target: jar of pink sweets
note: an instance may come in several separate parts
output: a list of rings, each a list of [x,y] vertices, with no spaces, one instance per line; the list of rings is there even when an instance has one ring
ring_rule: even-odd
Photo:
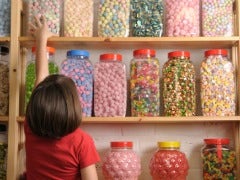
[[[188,174],[189,164],[188,166],[188,161],[184,153],[180,151],[180,142],[174,141],[168,141],[164,142],[158,142],[158,149],[154,154],[150,161],[150,162],[149,166],[151,175],[153,179],[154,180],[186,180],[186,178]]]
[[[111,151],[107,152],[103,160],[102,168],[103,174],[105,180],[137,180],[141,172],[141,168],[140,159],[137,154],[133,151],[133,144],[132,142],[124,141],[117,141],[115,142],[111,142]]]
[[[101,54],[100,57],[100,61],[95,64],[94,73],[94,114],[99,117],[120,116],[124,117],[126,114],[127,89],[126,70],[125,64],[122,61],[122,55],[118,54]]]

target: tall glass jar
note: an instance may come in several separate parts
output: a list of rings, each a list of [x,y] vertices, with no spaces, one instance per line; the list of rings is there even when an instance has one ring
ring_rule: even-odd
[[[65,0],[64,3],[64,36],[67,37],[92,37],[93,35],[93,12],[94,14],[93,5],[93,0]]]
[[[158,142],[158,149],[151,158],[149,166],[151,175],[153,180],[186,180],[188,174],[189,166],[185,153],[180,151],[180,142],[174,141],[168,141],[164,142]]]
[[[159,116],[160,112],[160,92],[159,85],[160,73],[159,60],[155,57],[156,53],[155,50],[149,49],[142,49],[138,50],[135,50],[133,53],[134,58],[131,60],[130,69],[130,82],[131,104],[131,116]]]
[[[35,64],[36,54],[36,47],[32,47],[32,52],[31,59],[32,60],[28,61],[26,71],[25,88],[25,103],[27,104],[29,101],[33,89],[35,84],[36,74],[35,70],[36,70]],[[49,70],[49,74],[56,74],[59,72],[59,68],[56,62],[55,61],[55,48],[50,47],[46,47],[47,49],[48,66]]]
[[[9,36],[10,34],[10,30],[11,14],[11,0],[0,0],[0,5],[1,9],[0,14],[0,37]]]
[[[132,142],[124,141],[116,141],[112,142],[111,143],[111,150],[106,153],[104,157],[102,167],[103,175],[105,180],[117,180],[115,179],[122,180],[138,180],[138,177],[141,173],[141,165],[139,156],[136,153],[132,148],[133,148],[133,144]]]
[[[202,14],[201,12],[202,18],[202,35],[205,36],[233,36],[233,14],[234,16],[233,9],[233,4],[234,0],[202,0]]]
[[[72,78],[76,85],[77,90],[79,95],[79,99],[81,103],[82,107],[82,115],[85,117],[89,117],[92,115],[92,111],[93,91],[93,66],[89,58],[89,52],[85,50],[71,50],[67,52],[67,58],[62,62],[61,67],[61,73],[67,76]]]
[[[127,95],[127,90],[126,69],[125,65],[122,61],[122,55],[118,54],[101,54],[100,57],[100,61],[95,64],[94,73],[94,112],[95,116],[105,116],[103,117],[110,116],[120,116],[124,117],[126,115]]]
[[[180,0],[182,1],[174,0],[166,0],[165,3],[166,15],[165,19],[166,27],[166,36],[199,36],[200,34],[200,0]]]
[[[6,115],[8,114],[9,106],[9,55],[8,57],[9,52],[9,48],[4,46],[0,46],[0,115]]]
[[[227,138],[215,138],[211,139],[204,139],[204,146],[201,151],[202,162],[203,172],[203,179],[206,180],[213,179],[217,179],[226,180],[224,179],[233,180],[237,180],[237,172],[236,159],[236,155],[235,151],[232,150],[229,145],[230,140]]]
[[[236,104],[235,95],[236,89],[235,85],[234,68],[231,61],[229,61],[227,55],[228,55],[227,50],[223,49],[214,49],[205,51],[205,59],[202,61],[200,70],[201,82],[201,100],[202,112],[204,116],[235,116],[235,111]]]
[[[195,115],[196,107],[195,76],[195,72],[194,67],[190,59],[190,53],[186,51],[174,51],[169,53],[168,54],[168,61],[164,64],[163,69],[163,93],[164,115],[167,116],[191,116]]]
[[[130,15],[131,29],[131,34],[132,36],[145,37],[158,37],[162,36],[163,31],[164,19],[163,9],[164,10],[163,0],[132,0],[131,3],[131,11]]]
[[[125,37],[129,36],[129,26],[130,6],[130,0],[112,1],[114,0],[102,0],[104,1],[100,1],[98,17],[98,36],[103,37]]]

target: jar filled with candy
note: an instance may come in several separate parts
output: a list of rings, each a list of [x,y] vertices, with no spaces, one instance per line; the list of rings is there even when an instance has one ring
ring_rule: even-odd
[[[102,169],[103,175],[105,180],[117,180],[115,179],[122,180],[138,180],[138,177],[141,173],[141,165],[139,156],[136,153],[132,148],[133,148],[133,143],[131,142],[121,141],[117,141],[115,142],[111,142],[111,150],[106,153],[103,160]]]
[[[30,97],[32,93],[33,88],[34,88],[36,76],[35,69],[36,69],[35,64],[36,51],[36,47],[32,47],[32,53],[31,60],[28,62],[26,70],[26,74],[25,89],[25,103],[27,104],[29,101]],[[59,68],[56,62],[55,61],[55,48],[49,47],[47,47],[47,54],[48,62],[49,74],[56,74],[59,72]]]
[[[212,1],[206,0],[202,0],[201,5],[202,3],[202,14],[201,12],[202,18],[202,35],[205,36],[233,36],[233,17],[234,13],[233,12],[233,4],[234,0],[210,0]]]
[[[182,36],[199,36],[200,34],[200,0],[183,0],[179,1],[175,0],[166,0],[165,2],[166,18],[165,16],[166,22],[166,36],[173,36],[177,37]]]
[[[9,104],[9,55],[9,48],[4,46],[0,46],[0,115],[6,115],[8,114]]]
[[[93,66],[90,60],[89,59],[89,52],[85,50],[71,50],[67,52],[67,58],[62,62],[61,67],[61,73],[71,78],[75,82],[77,90],[79,95],[79,99],[81,103],[82,107],[82,114],[84,117],[88,117],[92,115],[92,111],[93,91]]]
[[[56,34],[59,34],[60,36],[60,29],[62,13],[62,8],[63,4],[61,3],[64,1],[60,0],[23,0],[26,2],[27,20],[26,25],[27,23],[27,28],[26,28],[28,35],[30,31],[31,26],[30,28],[29,23],[33,23],[34,22],[34,18],[35,16],[39,16],[39,17],[43,15],[46,17],[46,20],[50,31]]]
[[[159,85],[160,73],[159,60],[155,57],[156,53],[155,50],[149,49],[141,49],[139,50],[135,50],[133,53],[134,58],[131,60],[130,67],[130,82],[131,104],[131,116],[159,116],[160,112],[160,92]]]
[[[186,180],[187,174],[188,176],[189,165],[185,153],[180,151],[180,142],[174,141],[167,141],[165,142],[158,142],[158,149],[151,158],[149,166],[151,175],[153,180]]]
[[[118,54],[101,54],[99,62],[95,64],[94,73],[94,112],[95,116],[105,117],[114,116],[125,116],[126,114],[127,89],[126,70],[125,64],[122,61],[122,55]]]
[[[221,179],[236,180],[237,178],[236,155],[235,151],[232,150],[229,145],[230,140],[227,138],[214,138],[212,139],[204,139],[205,144],[201,151],[203,172],[203,178],[204,180],[215,179]]]
[[[236,89],[235,85],[234,68],[231,61],[229,61],[227,55],[228,55],[227,50],[223,49],[214,49],[205,51],[205,59],[202,61],[200,70],[201,82],[201,100],[202,112],[204,116],[235,116],[235,109],[236,105],[235,98],[235,93]]]
[[[195,115],[196,107],[196,101],[195,78],[195,72],[194,67],[190,59],[190,53],[186,51],[175,51],[168,53],[168,61],[164,64],[163,69],[163,93],[164,115],[167,116],[191,116]]]
[[[100,2],[98,14],[98,36],[103,37],[125,37],[129,36],[129,26],[130,6],[130,0],[112,1],[114,0],[105,0]]]
[[[0,37],[9,36],[10,34],[10,30],[11,14],[11,1],[9,0],[0,0],[0,5],[1,9],[0,14]]]
[[[63,16],[64,22],[64,36],[67,37],[92,37],[93,35],[93,0],[65,0],[64,3],[64,18]]]
[[[132,36],[145,37],[158,37],[162,36],[163,30],[163,21],[164,17],[163,12],[163,0],[132,0],[131,3],[131,11],[130,15],[131,19],[130,18],[131,26],[131,34]]]

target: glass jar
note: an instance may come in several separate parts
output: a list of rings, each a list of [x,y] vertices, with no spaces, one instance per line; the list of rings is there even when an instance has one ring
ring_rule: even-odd
[[[139,175],[141,174],[141,168],[140,159],[137,154],[133,151],[132,146],[133,148],[133,143],[131,142],[122,141],[118,141],[116,142],[111,142],[111,150],[106,153],[104,157],[102,167],[103,175],[105,180],[117,180],[115,179],[122,180],[137,180]]]
[[[237,178],[236,155],[235,151],[233,151],[229,146],[229,142],[231,141],[227,138],[216,138],[211,139],[204,139],[205,144],[201,151],[202,162],[203,172],[203,178],[204,180],[215,179],[220,179],[224,180],[225,179],[232,180],[236,180]]]
[[[36,47],[32,47],[32,52],[31,59],[27,64],[26,73],[25,90],[25,103],[27,104],[29,101],[30,97],[32,93],[32,91],[35,85],[36,74],[35,70],[36,71],[35,59],[36,57]],[[49,74],[57,74],[59,71],[58,65],[56,64],[55,59],[55,48],[49,47],[47,47],[47,56],[48,62]]]
[[[202,35],[205,36],[233,36],[233,14],[234,16],[233,9],[233,4],[234,0],[202,0],[202,27]]]
[[[54,33],[60,35],[60,30],[62,11],[62,0],[25,0],[27,7],[26,5],[27,15],[27,23],[26,21],[27,27],[27,34],[31,35],[30,34],[30,30],[31,26],[29,26],[29,24],[34,22],[34,19],[36,15],[40,17],[40,16],[45,15],[49,30]]]
[[[160,73],[159,60],[155,56],[156,53],[155,50],[149,49],[142,49],[138,50],[135,50],[133,53],[134,58],[131,60],[130,69],[130,82],[131,104],[131,116],[159,116],[160,112],[160,92],[159,85]]]
[[[196,107],[196,101],[195,78],[195,72],[194,67],[190,59],[190,53],[186,51],[175,51],[168,53],[168,61],[164,64],[163,69],[163,93],[164,115],[167,116],[191,116],[195,115]]]
[[[180,142],[174,141],[167,141],[165,142],[158,142],[158,149],[151,158],[149,166],[151,175],[153,180],[186,180],[187,174],[188,176],[189,165],[185,153],[180,151]]]
[[[92,111],[93,91],[93,66],[90,60],[89,59],[89,52],[85,50],[71,50],[67,52],[67,58],[62,62],[61,67],[61,73],[71,78],[75,82],[82,108],[82,116],[85,117],[89,117],[92,115]]]
[[[132,36],[145,37],[158,37],[162,36],[163,30],[163,21],[164,17],[163,12],[163,0],[132,0],[131,3],[131,20],[130,18],[131,26],[131,34]]]
[[[120,116],[124,117],[126,115],[127,95],[127,90],[126,69],[125,65],[122,61],[122,55],[118,54],[101,54],[99,62],[95,64],[94,73],[94,112],[95,116],[101,116],[105,117],[114,116]]]
[[[8,115],[9,105],[9,55],[9,48],[4,46],[0,46],[0,115]]]
[[[64,3],[64,36],[67,37],[92,37],[93,35],[93,0],[65,0]]]
[[[129,26],[130,6],[130,0],[112,1],[114,0],[102,0],[104,1],[100,1],[98,19],[98,36],[101,37],[125,37],[129,36]]]
[[[0,37],[9,36],[10,36],[10,30],[11,14],[11,0],[0,0],[0,5],[1,9],[0,14]]]
[[[202,61],[200,70],[201,82],[201,104],[203,116],[235,116],[235,109],[236,105],[235,98],[235,93],[236,89],[235,85],[234,68],[232,64],[228,59],[227,54],[227,50],[223,49],[214,49],[205,51],[205,59]]]
[[[0,179],[2,180],[6,180],[7,170],[7,157],[8,141],[7,128],[5,124],[0,124]]]
[[[199,36],[200,34],[200,0],[187,0],[183,1],[171,0],[166,0],[165,3],[166,15],[165,19],[166,27],[166,36],[177,36],[175,37],[184,36]]]

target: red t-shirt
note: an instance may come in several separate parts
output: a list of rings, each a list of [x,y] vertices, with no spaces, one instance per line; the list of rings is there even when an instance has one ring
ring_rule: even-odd
[[[34,135],[25,121],[24,126],[25,133],[26,139],[25,143],[26,149],[26,178],[29,180],[37,179],[42,180],[54,179],[55,180],[70,180],[81,179],[80,169],[84,168],[90,165],[94,164],[100,160],[99,156],[97,152],[93,141],[91,137],[86,133],[79,128],[78,128],[73,132],[65,136],[60,139],[50,139],[41,137]]]

